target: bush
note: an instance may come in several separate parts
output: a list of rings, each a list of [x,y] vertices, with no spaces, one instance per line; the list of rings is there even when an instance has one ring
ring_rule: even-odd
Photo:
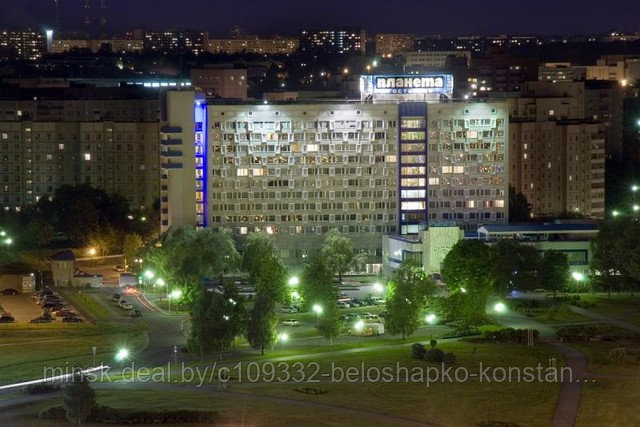
[[[437,340],[433,339],[432,340],[431,338],[430,343],[431,348],[435,348],[437,345]]]
[[[58,405],[44,409],[39,413],[39,417],[43,419],[56,420],[66,420],[66,410],[62,405]]]
[[[443,363],[446,364],[452,365],[456,363],[456,357],[454,353],[452,352],[447,352],[449,353],[445,353],[443,357]]]
[[[433,348],[427,351],[425,356],[427,361],[437,363],[442,363],[444,359],[444,353],[441,349]]]
[[[412,358],[417,359],[424,359],[426,352],[425,346],[420,343],[413,343],[411,347],[411,352]]]
[[[42,383],[40,384],[36,384],[30,385],[26,387],[26,394],[43,394],[55,392],[60,390],[60,385],[55,383]]]
[[[314,387],[298,387],[294,390],[300,393],[308,394],[317,395],[327,394],[328,392],[326,389]]]
[[[526,338],[528,333],[526,329],[502,328],[504,329],[490,330],[484,330],[483,335],[484,339],[490,340],[501,341],[516,341],[520,343]],[[539,331],[534,329],[533,331],[534,339],[539,336]]]

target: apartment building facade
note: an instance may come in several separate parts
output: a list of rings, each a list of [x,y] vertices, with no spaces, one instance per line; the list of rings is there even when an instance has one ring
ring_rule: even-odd
[[[415,42],[415,36],[412,34],[403,34],[383,33],[375,35],[375,53],[384,57],[391,57],[398,53],[402,52],[413,51]]]
[[[0,100],[0,204],[4,210],[20,210],[23,206],[36,202],[42,197],[50,197],[59,186],[86,183],[123,196],[135,207],[150,207],[159,196],[159,105],[156,99],[135,99],[33,100]]]
[[[320,247],[327,231],[335,227],[350,235],[357,250],[380,257],[382,236],[389,234],[415,236],[431,224],[452,223],[471,228],[479,224],[507,222],[508,203],[507,150],[508,122],[507,107],[502,103],[470,103],[428,104],[423,102],[403,103],[315,103],[271,105],[206,103],[188,92],[168,92],[168,119],[162,128],[162,169],[161,194],[162,230],[177,225],[230,228],[239,237],[254,231],[264,231],[274,236],[285,261],[302,259]]]

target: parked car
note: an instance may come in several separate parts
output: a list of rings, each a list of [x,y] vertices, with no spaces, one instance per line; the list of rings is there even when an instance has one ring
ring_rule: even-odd
[[[341,316],[342,320],[346,322],[350,322],[358,320],[360,317],[360,315],[353,313],[348,313]]]
[[[289,307],[282,307],[281,312],[281,313],[288,314],[293,314],[298,313],[298,308],[293,306]]]
[[[142,315],[141,311],[136,309],[137,310],[133,310],[132,314],[131,312],[131,317],[135,318],[142,317]]]
[[[338,308],[343,309],[352,307],[346,302],[338,302],[336,303],[338,307]]]
[[[60,310],[64,308],[64,305],[60,303],[46,303],[42,305],[42,308],[45,309],[52,311],[55,311]]]
[[[0,315],[0,323],[11,323],[15,322],[15,318],[11,315],[7,313]]]
[[[50,317],[46,316],[42,315],[44,316],[39,316],[30,320],[29,319],[29,323],[51,323],[53,319]]]
[[[377,315],[368,315],[363,318],[365,323],[380,323],[382,322],[381,318]]]
[[[284,326],[290,326],[294,327],[296,326],[300,326],[300,322],[298,320],[294,319],[288,319],[282,322],[283,327]]]
[[[116,302],[116,303],[120,302],[121,298],[121,295],[117,293],[114,293],[112,297],[112,301]]]
[[[62,309],[60,310],[56,310],[52,312],[52,315],[55,317],[69,317],[69,316],[73,317],[77,316],[77,313],[73,312],[72,310],[66,309]]]
[[[131,303],[124,300],[121,300],[118,304],[119,307],[125,310],[132,310],[133,308],[133,307]]]
[[[114,267],[113,265],[113,270],[117,272],[125,272],[126,269],[125,268],[123,265],[115,265]]]
[[[76,317],[71,317],[71,316],[69,317],[64,317],[62,318],[62,322],[69,323],[80,323],[84,321],[80,318]]]
[[[0,294],[5,296],[12,295],[17,295],[18,293],[18,291],[16,289],[8,288],[1,291]]]

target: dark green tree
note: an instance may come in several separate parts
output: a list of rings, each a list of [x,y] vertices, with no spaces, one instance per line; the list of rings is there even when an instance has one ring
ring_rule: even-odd
[[[350,239],[344,235],[336,228],[330,230],[326,233],[324,243],[320,253],[330,268],[337,276],[341,283],[343,274],[347,272],[353,261],[355,253]]]
[[[538,270],[540,266],[540,256],[537,250],[531,246],[521,244],[514,240],[508,239],[499,239],[491,248],[493,258],[492,267],[492,271],[494,283],[494,291],[500,295],[505,295],[515,289],[524,290],[532,290],[537,288],[539,283]]]
[[[342,324],[337,305],[339,293],[337,288],[333,282],[333,272],[324,257],[317,255],[311,261],[304,269],[301,280],[301,288],[303,299],[303,308],[309,309],[316,305],[320,306],[322,311],[318,316],[318,321],[317,328],[321,335],[330,340],[332,345],[334,339],[341,332]]]
[[[528,202],[525,196],[521,193],[516,191],[515,187],[509,186],[509,218],[510,222],[526,222],[531,221],[531,206]]]
[[[220,352],[231,347],[235,338],[242,333],[245,323],[245,314],[243,305],[234,285],[230,284],[225,286],[215,287],[201,290],[192,309],[191,326],[191,332],[188,341],[188,347],[191,353],[200,356],[216,352]]]
[[[624,267],[626,257],[620,250],[623,233],[625,233],[628,227],[633,227],[632,220],[621,219],[614,222],[609,220],[601,223],[598,235],[591,241],[592,257],[590,261],[590,266],[592,281],[596,287],[608,293],[609,297],[614,292],[619,290],[624,278],[622,277],[627,271]]]
[[[413,334],[420,325],[420,317],[425,308],[428,296],[432,295],[435,289],[435,283],[415,261],[406,260],[395,272],[392,279],[387,285],[385,306],[389,315],[385,318],[385,325],[388,331],[393,334],[401,334],[403,339]]]
[[[273,302],[288,303],[289,297],[287,290],[287,271],[278,256],[278,252],[271,238],[265,233],[253,233],[248,235],[242,262],[244,271],[249,273],[251,282],[255,285],[257,293],[266,292],[269,296],[269,300]]]
[[[544,252],[541,260],[540,277],[543,289],[552,292],[555,298],[557,293],[566,290],[570,274],[570,268],[567,255],[561,252],[552,250]]]
[[[247,329],[247,339],[253,349],[260,350],[262,354],[267,350],[272,348],[276,340],[276,327],[277,319],[275,315],[274,303],[266,292],[258,292],[254,305],[249,314]]]
[[[485,312],[488,299],[491,294],[493,286],[492,261],[492,256],[490,248],[480,240],[460,240],[451,250],[444,259],[441,272],[450,294],[445,304],[450,317],[460,320],[464,326],[477,326],[483,323],[486,318]]]
[[[316,327],[318,331],[322,336],[330,341],[330,345],[333,345],[334,338],[337,338],[342,330],[343,322],[340,316],[339,310],[336,303],[337,299],[337,292],[335,300],[332,304],[330,299],[323,304],[319,304],[323,307],[323,311],[319,316],[318,323]]]
[[[83,375],[79,374],[74,377],[73,381],[64,388],[63,395],[63,406],[66,412],[66,416],[69,422],[76,423],[79,427],[90,416],[96,406],[95,392],[87,380]]]

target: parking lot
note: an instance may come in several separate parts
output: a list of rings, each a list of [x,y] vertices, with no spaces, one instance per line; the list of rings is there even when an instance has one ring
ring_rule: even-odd
[[[38,316],[43,312],[33,299],[31,299],[31,294],[17,294],[19,295],[5,296],[0,295],[0,304],[5,312],[12,314],[18,323],[25,323]]]

